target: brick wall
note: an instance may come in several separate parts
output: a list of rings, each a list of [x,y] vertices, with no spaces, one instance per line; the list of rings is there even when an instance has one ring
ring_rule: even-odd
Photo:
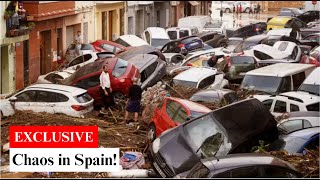
[[[306,1],[269,1],[268,4],[268,11],[279,11],[282,7],[297,8],[304,7],[304,2]]]

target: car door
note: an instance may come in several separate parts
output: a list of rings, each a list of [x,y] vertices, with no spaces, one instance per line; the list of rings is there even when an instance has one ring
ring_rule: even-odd
[[[44,112],[53,114],[54,113],[54,109],[53,109],[56,104],[54,103],[51,97],[51,93],[50,91],[38,90],[36,92],[36,101],[30,103],[30,110],[33,110],[35,112]]]
[[[274,103],[275,103],[274,99],[269,99],[262,101],[262,102],[267,109],[271,112],[273,112],[274,107]]]
[[[175,124],[173,120],[177,110],[178,110],[179,106],[177,106],[177,103],[170,99],[166,99],[166,101],[163,106],[162,109],[160,116],[159,116],[160,118],[158,122],[161,122],[158,125],[158,129],[162,132],[166,130],[175,126]]]
[[[288,108],[286,107],[288,107],[288,103],[286,101],[280,100],[276,100],[273,111],[272,115],[273,113],[276,117],[282,115],[284,113],[289,112]]]
[[[69,100],[69,99],[66,95],[59,93],[53,92],[49,92],[48,102],[53,109],[54,113],[60,113],[69,115],[74,111],[71,111],[71,105],[67,103]]]
[[[16,95],[17,100],[13,102],[11,102],[11,104],[15,110],[19,110],[21,111],[28,110],[32,110],[32,107],[30,107],[30,104],[35,102],[36,100],[36,91],[34,90],[26,90]]]

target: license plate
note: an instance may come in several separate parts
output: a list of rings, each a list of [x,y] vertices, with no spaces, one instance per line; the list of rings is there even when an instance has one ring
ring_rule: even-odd
[[[160,175],[164,178],[166,177],[166,176],[160,168],[156,162],[153,162],[153,164],[156,169]]]

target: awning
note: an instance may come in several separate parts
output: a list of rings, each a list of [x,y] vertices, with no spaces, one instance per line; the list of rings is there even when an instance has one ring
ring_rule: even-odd
[[[176,6],[180,4],[180,1],[170,1],[170,3],[172,6]]]
[[[200,4],[199,3],[198,1],[188,1],[192,6],[196,6]]]

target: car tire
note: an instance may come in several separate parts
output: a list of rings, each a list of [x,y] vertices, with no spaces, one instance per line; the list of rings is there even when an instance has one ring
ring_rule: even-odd
[[[244,12],[247,13],[251,12],[249,11],[251,10],[247,7]]]
[[[148,142],[152,143],[156,138],[156,129],[154,123],[152,123],[148,128],[147,138]]]
[[[231,13],[231,10],[228,8],[226,8],[225,11],[225,13]]]
[[[223,41],[219,43],[218,46],[221,47],[227,47],[227,42]]]
[[[120,92],[116,92],[112,95],[113,101],[116,105],[122,104],[125,104],[126,100],[126,98],[124,94]]]

